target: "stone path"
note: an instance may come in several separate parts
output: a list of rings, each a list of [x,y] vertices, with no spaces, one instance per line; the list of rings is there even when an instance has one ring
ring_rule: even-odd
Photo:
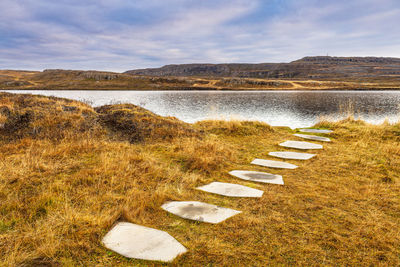
[[[299,129],[300,132],[312,133],[316,133],[327,134],[334,132],[330,130],[316,129]]]
[[[317,136],[313,135],[299,134],[294,134],[294,136],[295,136],[306,139],[311,140],[327,142],[328,142],[332,141],[328,138],[326,137]]]
[[[161,208],[173,214],[183,218],[216,224],[221,222],[237,214],[241,213],[241,211],[221,207],[214,205],[196,201],[171,201],[173,202],[168,202],[162,205]]]
[[[166,232],[138,225],[126,222],[119,222],[105,235],[102,241],[106,248],[110,249],[126,257],[138,259],[147,260],[170,262],[177,256],[187,251],[188,250],[175,239]]]
[[[229,172],[229,174],[238,178],[245,180],[264,183],[277,184],[283,185],[284,184],[282,176],[263,172],[251,171],[236,170]]]
[[[126,222],[119,222],[105,235],[102,241],[105,247],[129,258],[169,262],[179,255],[186,252],[187,249],[166,232],[130,223]],[[164,210],[180,217],[187,219],[216,224],[242,212],[234,209],[221,207],[206,203],[195,201],[173,201],[165,203],[160,207]],[[264,191],[237,184],[217,182],[212,183],[195,188],[210,193],[233,197],[253,197],[257,198],[262,197]],[[282,176],[263,172],[244,170],[232,170],[229,174],[240,179],[255,182],[283,185],[284,184]],[[291,169],[295,169],[299,166],[286,162],[255,158],[251,163],[252,164],[270,168]],[[286,159],[307,160],[315,156],[315,154],[284,151],[270,152],[268,155]],[[293,141],[289,140],[279,144],[282,147],[307,150],[316,149],[323,149],[323,145],[301,141]],[[330,142],[330,138],[313,135],[294,134],[294,136],[317,141]],[[314,133],[330,133],[333,131],[328,130],[314,129],[299,129],[303,132]]]
[[[263,159],[254,159],[251,163],[251,164],[258,165],[271,168],[290,169],[295,169],[299,167],[296,165],[280,161],[269,160]]]
[[[315,154],[306,153],[292,152],[283,151],[280,151],[276,152],[269,152],[268,155],[285,159],[291,159],[302,160],[306,160],[310,159],[315,156],[317,155]]]
[[[308,142],[300,141],[293,141],[289,140],[279,144],[279,146],[290,148],[292,148],[306,150],[323,149],[323,146],[318,144]]]
[[[210,183],[210,184],[198,187],[196,189],[211,193],[232,197],[253,197],[258,198],[262,196],[264,192],[260,190],[238,184],[215,182]]]

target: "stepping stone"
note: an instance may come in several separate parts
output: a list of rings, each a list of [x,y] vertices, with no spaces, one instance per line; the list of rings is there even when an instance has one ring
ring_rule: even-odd
[[[282,176],[263,172],[251,171],[236,170],[229,172],[229,174],[238,178],[245,180],[264,183],[277,184],[283,185],[284,184]]]
[[[290,148],[301,149],[305,150],[314,149],[323,149],[323,146],[319,144],[309,143],[311,142],[297,141],[286,141],[278,145],[280,146]]]
[[[299,129],[299,131],[304,132],[311,133],[315,133],[328,134],[334,132],[331,130],[315,129]]]
[[[266,167],[274,168],[291,169],[296,169],[298,166],[289,163],[278,161],[269,160],[261,159],[254,159],[251,163],[251,164],[258,165]]]
[[[188,250],[182,245],[179,242],[166,232],[126,222],[120,222],[111,229],[104,237],[102,241],[105,247],[117,253],[129,258],[157,261],[169,262],[179,255],[184,253]]]
[[[241,185],[229,183],[215,182],[210,183],[210,184],[199,187],[196,189],[211,193],[232,197],[260,197],[262,196],[264,192],[253,188]]]
[[[278,152],[269,152],[269,155],[272,156],[287,159],[306,160],[307,160],[317,155],[315,154],[305,153],[293,152],[282,151]]]
[[[313,135],[299,134],[294,134],[294,136],[295,136],[306,139],[320,141],[326,142],[330,142],[331,140],[329,138],[325,137],[317,136]]]
[[[216,224],[221,222],[237,214],[241,213],[241,211],[220,207],[213,205],[201,202],[195,201],[174,201],[172,202],[168,202],[162,205],[162,209],[180,217],[187,219]]]

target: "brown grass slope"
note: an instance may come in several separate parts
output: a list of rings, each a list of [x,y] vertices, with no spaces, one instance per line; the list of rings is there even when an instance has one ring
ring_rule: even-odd
[[[170,265],[197,266],[213,265],[224,266],[305,265],[373,265],[392,266],[400,264],[400,186],[400,124],[374,126],[350,118],[340,122],[322,122],[317,126],[334,130],[332,143],[324,144],[324,150],[317,152],[318,156],[306,162],[288,161],[301,166],[295,170],[270,170],[248,164],[253,158],[268,158],[267,152],[282,149],[276,144],[294,138],[290,129],[269,126],[260,122],[206,121],[188,125],[171,118],[163,118],[131,105],[109,106],[94,109],[83,103],[63,99],[1,93],[0,98],[1,119],[3,124],[0,135],[0,265],[14,266],[58,265],[113,266],[152,265],[156,263],[127,259],[104,248],[100,242],[105,233],[119,220],[127,221],[167,231],[190,250]],[[197,200],[240,210],[244,212],[217,225],[195,222],[179,218],[162,210],[160,206],[167,200]],[[233,182],[264,190],[262,199],[229,198],[198,191],[193,188],[213,181]],[[251,183],[230,177],[227,172],[234,169],[270,171],[284,176],[285,186]]]
[[[34,90],[158,90],[184,89],[191,87],[194,81],[185,78],[157,77],[138,77],[130,75],[112,72],[92,71],[66,70],[45,70],[42,72],[0,71],[0,89],[9,90],[27,89]]]

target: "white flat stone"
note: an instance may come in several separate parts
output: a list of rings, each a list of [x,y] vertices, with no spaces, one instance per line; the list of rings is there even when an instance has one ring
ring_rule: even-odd
[[[264,183],[277,184],[283,185],[284,184],[282,176],[263,172],[251,171],[236,170],[229,172],[229,174],[238,178],[245,180]]]
[[[267,160],[263,159],[254,159],[251,163],[251,164],[258,165],[266,167],[274,168],[289,169],[296,169],[298,166],[288,163],[280,161]]]
[[[333,132],[332,130],[316,129],[299,129],[299,131],[304,132],[311,133],[315,133],[328,134]]]
[[[131,258],[146,260],[169,262],[179,255],[186,252],[187,249],[166,232],[126,222],[120,222],[111,229],[104,237],[102,241],[105,247],[118,253],[126,257]]]
[[[192,220],[211,223],[216,224],[221,222],[237,214],[241,213],[241,211],[220,207],[213,205],[201,202],[195,201],[172,201],[174,202],[169,202],[162,205],[162,209],[180,217]]]
[[[322,145],[308,142],[300,141],[292,141],[288,140],[290,141],[286,141],[278,145],[280,146],[290,148],[300,149],[304,150],[315,149],[323,149],[323,147]]]
[[[216,182],[212,182],[212,183],[202,186],[196,188],[200,190],[211,193],[232,197],[260,197],[262,196],[264,192],[253,188],[237,184],[228,183]]]
[[[280,151],[278,152],[269,152],[268,154],[271,156],[287,159],[306,160],[307,160],[317,155],[315,154],[306,153],[292,152],[284,151]]]
[[[298,134],[294,134],[294,136],[295,136],[306,139],[318,141],[328,142],[332,141],[329,138],[325,137],[318,136],[314,135]]]

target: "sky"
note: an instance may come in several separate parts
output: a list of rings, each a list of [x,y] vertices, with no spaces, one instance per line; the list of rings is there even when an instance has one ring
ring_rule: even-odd
[[[15,69],[38,70],[59,68],[63,69],[104,70],[120,72],[133,69],[155,67],[170,64],[195,63],[242,63],[287,62],[307,56],[325,55],[336,56],[373,56],[400,57],[400,0],[180,0],[0,0],[0,69]]]

